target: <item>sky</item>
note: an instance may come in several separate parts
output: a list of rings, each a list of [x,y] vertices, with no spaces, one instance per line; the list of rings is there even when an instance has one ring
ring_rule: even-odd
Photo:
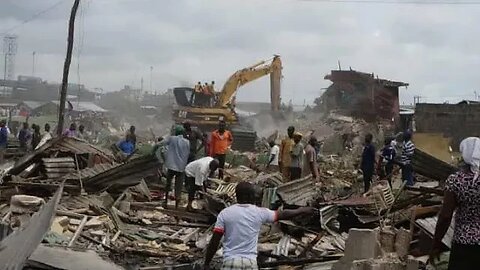
[[[129,84],[139,88],[143,77],[145,90],[163,91],[178,86],[191,86],[198,81],[209,82],[213,80],[220,86],[235,71],[279,54],[283,61],[282,101],[292,100],[294,104],[311,103],[331,83],[323,78],[331,70],[338,69],[338,61],[342,67],[375,74],[382,78],[410,83],[410,87],[401,89],[400,104],[411,104],[415,96],[421,96],[421,102],[453,102],[464,99],[474,100],[476,92],[480,95],[478,70],[480,66],[480,16],[480,4],[455,5],[379,3],[387,0],[369,3],[331,2],[308,0],[82,0],[76,22],[75,48],[69,82],[83,84],[90,88],[101,88],[105,91],[116,91]],[[18,50],[16,60],[16,75],[32,75],[32,53],[35,52],[35,75],[52,82],[60,82],[66,48],[67,22],[73,0],[0,0],[0,34],[7,32],[18,36]],[[269,101],[269,78],[265,77],[239,88],[237,101]]]

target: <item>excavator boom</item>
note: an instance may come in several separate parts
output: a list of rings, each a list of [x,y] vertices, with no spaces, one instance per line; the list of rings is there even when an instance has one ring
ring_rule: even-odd
[[[228,107],[238,88],[245,84],[267,75],[270,74],[271,90],[271,105],[272,111],[278,111],[280,106],[280,87],[282,64],[279,56],[275,56],[270,63],[266,65],[267,61],[262,61],[250,67],[237,71],[232,75],[229,78],[225,83],[219,95],[217,106],[220,107]]]

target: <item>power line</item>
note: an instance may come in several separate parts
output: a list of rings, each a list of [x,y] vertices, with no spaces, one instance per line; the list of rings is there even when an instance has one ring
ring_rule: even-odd
[[[446,1],[420,0],[367,0],[298,0],[296,1],[311,2],[336,3],[346,3],[369,4],[397,4],[418,5],[480,5],[480,1],[456,1],[448,0]]]
[[[12,31],[34,20],[48,12],[54,9],[59,6],[63,3],[67,1],[68,0],[60,0],[52,5],[34,14],[27,19],[16,25],[2,32],[0,35],[6,35]]]

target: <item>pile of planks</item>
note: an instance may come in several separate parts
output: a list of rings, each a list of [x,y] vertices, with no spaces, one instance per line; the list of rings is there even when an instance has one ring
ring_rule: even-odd
[[[74,158],[68,157],[64,157],[62,158],[42,158],[43,167],[43,171],[49,180],[50,179],[55,179],[60,178],[66,175],[76,171],[76,167]]]

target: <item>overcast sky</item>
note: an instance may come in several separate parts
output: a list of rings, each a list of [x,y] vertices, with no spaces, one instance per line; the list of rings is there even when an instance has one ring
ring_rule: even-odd
[[[76,48],[70,76],[70,82],[80,82],[90,88],[100,87],[107,91],[119,90],[127,84],[139,87],[143,76],[145,89],[150,90],[150,67],[153,67],[153,90],[163,91],[168,88],[193,84],[197,81],[216,81],[219,86],[236,70],[269,58],[274,54],[280,54],[284,63],[282,89],[283,101],[293,99],[294,104],[310,103],[330,83],[322,78],[331,70],[337,68],[337,60],[345,68],[374,73],[383,78],[408,82],[410,87],[401,91],[401,103],[413,103],[413,96],[418,95],[426,97],[423,101],[440,102],[446,100],[473,99],[475,89],[479,94],[480,38],[480,5],[420,5],[335,3],[289,0],[83,0],[77,17]],[[16,65],[16,74],[32,75],[32,51],[37,52],[35,74],[49,81],[60,81],[66,47],[67,20],[73,0],[66,0],[28,23],[18,26],[33,15],[56,4],[60,0],[0,0],[0,33],[18,25],[11,33],[18,35],[18,51]],[[238,101],[269,101],[269,78],[264,78],[239,89]]]

